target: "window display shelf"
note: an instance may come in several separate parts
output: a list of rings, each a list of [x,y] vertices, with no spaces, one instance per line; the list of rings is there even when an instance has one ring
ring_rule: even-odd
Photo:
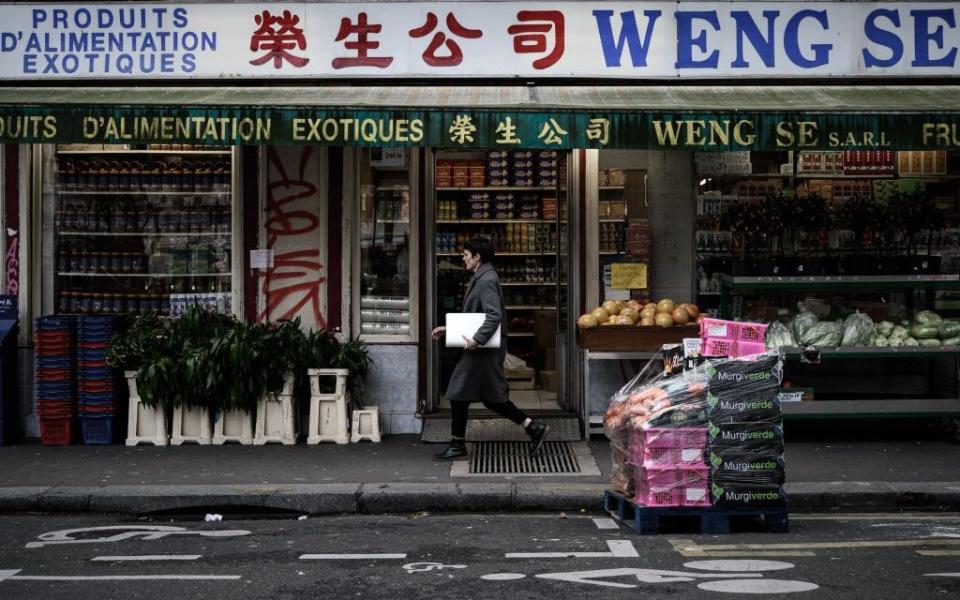
[[[496,257],[551,257],[555,256],[555,251],[546,251],[542,252],[496,252]],[[439,252],[435,255],[442,257],[458,257],[463,254],[460,252]]]
[[[556,306],[530,305],[508,305],[504,307],[507,310],[557,310]]]
[[[556,223],[549,221],[544,221],[540,219],[462,219],[460,220],[437,220],[436,224],[440,225],[445,224],[479,224],[483,225],[490,224],[510,224],[515,223],[538,224],[548,224],[552,225]]]
[[[894,357],[932,357],[956,354],[960,354],[960,346],[943,346],[935,347],[913,346],[902,346],[898,347],[848,347],[826,348],[820,349],[821,359],[831,358],[838,359],[873,358]],[[794,350],[783,351],[784,356],[789,359],[799,358],[801,354],[800,349]]]
[[[531,281],[527,282],[509,281],[501,281],[501,286],[544,286],[542,285],[552,286],[558,283],[554,281]]]
[[[136,196],[146,196],[150,195],[157,196],[230,196],[232,191],[199,191],[179,190],[157,191],[110,191],[106,190],[96,191],[77,191],[57,190],[57,194],[63,196],[113,196],[117,195]]]
[[[404,219],[376,219],[375,222],[381,224],[405,224],[409,225],[411,221]]]
[[[434,189],[439,192],[454,191],[551,191],[556,189],[553,187],[529,186],[488,186],[486,187],[438,187]]]
[[[600,251],[599,254],[602,255],[624,255],[627,253],[624,251]]]
[[[508,332],[508,337],[521,337],[530,338],[535,337],[534,332],[524,331],[520,331],[516,332]]]
[[[57,276],[82,277],[137,278],[180,278],[203,277],[231,277],[231,273],[97,273],[75,272],[58,272]]]
[[[624,190],[627,188],[624,186],[599,186],[598,190],[603,191]]]
[[[141,155],[209,155],[230,156],[231,150],[156,150],[134,149],[119,149],[117,150],[57,150],[57,156],[107,155],[111,156],[136,154]]]
[[[793,402],[783,402],[782,407],[784,418],[815,418],[830,417],[841,418],[845,417],[858,418],[900,416],[905,417],[911,416],[918,417],[939,416],[960,414],[960,402],[954,399],[889,399],[877,400],[868,399],[864,400],[820,400]]]
[[[626,216],[619,218],[605,218],[599,219],[600,224],[601,223],[622,223],[622,222],[627,220],[629,218]]]
[[[115,237],[214,237],[230,237],[232,232],[213,232],[209,231],[199,232],[85,232],[59,231],[57,235],[64,236],[75,236],[88,237],[92,236]]]
[[[742,277],[725,275],[721,277],[721,285],[732,292],[742,289],[823,289],[857,287],[885,287],[908,288],[919,287],[960,288],[960,274],[930,274],[928,275],[910,275],[842,276]]]

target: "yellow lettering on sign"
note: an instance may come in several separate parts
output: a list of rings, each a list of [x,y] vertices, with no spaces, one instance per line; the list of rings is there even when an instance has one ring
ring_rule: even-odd
[[[611,267],[612,280],[611,287],[621,289],[640,289],[647,288],[647,263],[613,263]]]

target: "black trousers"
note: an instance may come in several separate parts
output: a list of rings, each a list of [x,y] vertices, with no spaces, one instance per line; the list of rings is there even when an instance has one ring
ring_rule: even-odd
[[[453,438],[464,439],[466,434],[466,428],[470,403],[466,402],[451,401],[452,419],[451,433]],[[527,417],[515,404],[508,400],[507,402],[500,402],[496,403],[488,402],[483,402],[484,407],[500,415],[509,419],[516,424],[523,424]]]

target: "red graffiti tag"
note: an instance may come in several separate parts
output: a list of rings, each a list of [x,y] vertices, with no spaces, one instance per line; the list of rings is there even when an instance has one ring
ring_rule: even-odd
[[[311,312],[311,316],[317,328],[325,328],[326,324],[322,311],[320,291],[327,278],[321,275],[320,252],[318,248],[284,251],[274,256],[274,267],[260,274],[264,281],[261,289],[266,299],[265,310],[257,318],[261,321],[281,320],[296,317],[306,306]],[[285,210],[285,206],[300,199],[312,197],[317,193],[316,184],[306,180],[305,173],[314,148],[306,147],[300,151],[299,172],[294,179],[288,176],[285,165],[274,147],[268,150],[268,160],[274,171],[267,183],[266,229],[267,233],[267,249],[274,249],[280,239],[305,235],[318,229],[320,224],[318,215],[306,210]],[[290,302],[294,303],[277,316],[272,313]]]

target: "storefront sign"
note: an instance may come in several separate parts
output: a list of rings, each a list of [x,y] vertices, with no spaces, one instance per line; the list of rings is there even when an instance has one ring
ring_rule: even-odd
[[[537,2],[173,3],[20,3],[0,5],[0,79],[35,80],[68,79],[302,78],[399,77],[536,77],[701,79],[715,77],[825,77],[956,76],[959,37],[958,2]]]
[[[960,114],[829,114],[612,112],[608,113],[557,112],[418,110],[365,111],[301,109],[183,108],[143,107],[134,108],[92,107],[17,107],[0,105],[0,143],[175,143],[208,144],[340,145],[378,147],[424,146],[450,148],[536,148],[555,149],[588,148],[689,149],[705,151],[738,150],[922,150],[960,148]]]

